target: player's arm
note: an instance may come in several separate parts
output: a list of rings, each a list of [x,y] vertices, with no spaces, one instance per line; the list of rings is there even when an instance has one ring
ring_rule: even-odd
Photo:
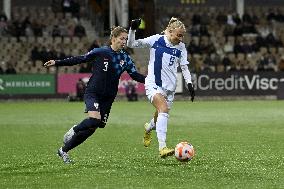
[[[128,35],[127,46],[131,48],[150,48],[151,46],[150,42],[148,38],[140,39],[135,40],[135,32],[137,31],[133,30],[130,29],[128,33]]]
[[[127,64],[126,70],[132,79],[136,81],[141,83],[145,83],[145,76],[139,73],[138,72],[132,60],[128,54],[127,61],[128,59]]]
[[[191,98],[192,103],[194,101],[195,93],[191,78],[191,75],[187,65],[180,65],[182,72],[184,78],[187,84],[187,85]]]
[[[194,101],[195,93],[194,88],[192,83],[191,74],[188,68],[189,61],[188,63],[187,58],[187,52],[184,47],[184,49],[182,51],[181,56],[180,65],[185,82],[186,81],[189,92],[191,97],[191,101],[193,102]]]
[[[136,81],[141,83],[145,83],[145,76],[137,72],[132,72],[134,73],[129,74],[132,79]]]
[[[76,56],[60,60],[50,60],[45,63],[44,64],[45,67],[56,66],[71,66],[79,64],[84,63],[91,61],[94,57],[96,53],[97,52],[93,50],[84,55]]]
[[[153,36],[148,37],[143,39],[139,39],[135,40],[135,33],[137,29],[140,24],[140,22],[135,22],[140,19],[136,19],[131,21],[131,26],[129,30],[128,35],[127,46],[131,48],[151,48],[155,39],[153,39]]]

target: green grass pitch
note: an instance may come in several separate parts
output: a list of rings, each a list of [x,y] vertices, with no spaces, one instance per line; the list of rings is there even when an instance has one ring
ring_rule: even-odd
[[[153,142],[149,148],[144,148],[142,141],[144,123],[150,119],[154,110],[151,104],[145,101],[135,102],[115,102],[106,128],[97,130],[95,134],[84,143],[69,153],[75,162],[71,165],[66,165],[56,156],[56,152],[61,144],[64,133],[73,125],[84,119],[84,103],[71,103],[59,101],[37,102],[31,101],[5,102],[1,101],[0,106],[0,188],[37,188],[95,188],[99,189],[118,188],[130,189],[135,188],[148,189],[185,188],[217,188],[248,188],[284,188],[284,101],[197,101],[193,103],[186,101],[176,101],[171,109],[168,131],[168,146],[173,147],[180,141],[187,140],[195,146],[196,154],[194,159],[188,163],[180,163],[173,157],[161,160],[158,156],[158,146],[155,133],[153,133]]]

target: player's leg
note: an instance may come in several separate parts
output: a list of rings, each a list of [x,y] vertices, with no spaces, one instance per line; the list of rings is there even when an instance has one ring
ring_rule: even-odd
[[[100,117],[100,112],[94,111],[88,111],[88,116],[90,116],[81,122],[81,123],[74,127],[73,128],[74,133],[72,137],[68,140],[67,140],[62,148],[63,152],[67,152],[84,142],[84,141],[92,135],[101,124]],[[83,130],[81,127],[79,126],[83,126]]]
[[[145,124],[145,128],[146,132],[151,132],[151,130],[155,130],[156,128],[156,124],[158,115],[158,111],[156,110],[153,117],[150,121],[149,123]]]
[[[158,111],[156,110],[153,117],[150,121],[150,122],[145,124],[145,130],[148,132],[152,131],[150,130],[155,130],[156,128],[156,124],[158,115]],[[167,100],[168,110],[168,114],[170,110],[174,99],[174,93],[172,92],[168,92],[166,102]]]
[[[99,110],[97,111],[88,111],[89,118],[86,119],[82,121],[79,125],[74,127],[73,129],[75,134],[73,136],[70,141],[65,144],[62,149],[63,151],[67,152],[82,143],[95,132],[97,128],[104,128],[106,124],[111,107],[114,100],[114,96],[113,98],[103,98],[99,97],[101,98],[92,99],[91,102],[93,103],[86,103],[87,107],[87,110],[93,110],[94,108],[90,106],[90,104],[95,106],[96,110]]]
[[[97,98],[92,98],[88,100],[86,100],[86,108],[88,111],[88,116],[90,117],[84,120],[78,125],[73,128],[75,134],[72,136],[71,140],[66,143],[63,147],[62,150],[66,152],[67,152],[82,143],[95,132],[97,128],[104,128],[107,121],[108,117],[114,98],[109,98],[95,97]]]
[[[151,119],[149,123],[145,123],[144,126],[144,128],[143,143],[145,147],[149,147],[149,146],[151,143],[152,139],[151,134],[151,130],[155,129],[157,117],[158,115],[158,113],[156,109],[154,116],[155,117]],[[146,83],[145,86],[146,94],[150,102],[152,103],[153,97],[156,93],[159,93],[159,87],[154,83]],[[160,92],[162,92],[161,90]]]
[[[156,110],[153,117],[150,121],[149,123],[145,123],[144,128],[145,128],[144,139],[144,146],[148,147],[150,145],[151,141],[151,132],[152,130],[156,130],[156,124],[158,115],[158,111]],[[172,101],[169,101],[169,98],[167,101],[168,107],[168,111],[170,111],[171,105],[172,105]],[[167,113],[169,114],[169,112]]]
[[[95,132],[96,128],[91,128],[86,130],[85,130],[74,133],[74,134],[71,139],[64,144],[58,151],[58,155],[62,158],[65,163],[70,163],[71,161],[70,157],[69,159],[68,151],[69,151],[82,143]]]
[[[74,125],[64,136],[63,143],[67,143],[72,137],[74,134],[79,132],[80,131],[88,130],[91,128],[95,128],[100,126],[101,122],[100,107],[99,102],[99,98],[98,96],[94,94],[90,95],[91,94],[86,94],[84,97],[86,106],[85,113],[88,113],[88,118],[85,119],[80,123],[78,125]]]
[[[77,133],[85,131],[92,130],[95,128],[99,127],[102,124],[100,118],[100,112],[96,111],[88,111],[88,118],[84,119],[80,124],[76,125],[75,125],[71,128],[70,128],[68,132],[67,131],[63,138],[63,143],[65,144],[69,141],[70,141],[73,136]]]
[[[159,150],[160,150],[164,147],[166,147],[166,143],[165,139],[167,126],[168,116],[168,110],[166,101],[163,95],[159,93],[157,93],[153,96],[153,100],[152,103],[158,112],[158,115],[156,125],[156,130],[159,143]]]
[[[58,151],[58,155],[62,158],[65,163],[70,163],[71,161],[69,157],[67,152],[84,142],[84,141],[94,133],[97,128],[96,126],[83,130],[74,131],[74,128],[77,126],[73,126],[64,136],[64,144]],[[90,120],[94,118],[93,117],[89,117],[81,122],[79,125],[83,122],[88,119]],[[94,112],[88,112],[89,116]],[[95,122],[92,124],[95,125]]]
[[[81,123],[77,125],[72,127],[64,136],[64,146],[58,150],[58,154],[63,160],[66,163],[64,159],[65,156],[68,156],[67,152],[74,148],[82,143],[95,132],[96,129],[102,125],[100,112],[100,108],[98,100],[98,98],[94,96],[87,96],[87,98],[85,98],[86,108],[87,113],[88,111],[88,118],[84,119]]]
[[[84,120],[79,124],[72,129],[74,130],[76,134],[77,132],[95,128],[100,127],[101,121],[100,107],[102,102],[101,103],[101,98],[103,98],[99,96],[94,94],[90,95],[91,94],[86,94],[85,97],[85,102],[86,108],[85,112],[87,112],[89,117]]]
[[[151,131],[155,129],[156,127],[156,122],[158,115],[158,111],[156,110],[154,114],[154,116],[150,122],[149,123],[145,123],[144,128],[144,130],[143,143],[145,147],[149,147],[150,145],[152,140]]]
[[[151,119],[149,123],[145,123],[144,127],[144,131],[143,142],[144,146],[147,147],[151,144],[152,139],[151,135],[151,131],[156,128],[156,125],[158,114],[157,108],[154,114],[154,117]],[[163,94],[164,94],[164,92],[161,87],[159,87],[154,83],[146,83],[145,86],[146,94],[148,98],[151,103],[153,102],[153,96],[158,93]]]
[[[100,103],[100,109],[101,119],[102,123],[101,128],[104,128],[107,122],[111,109],[112,105],[114,101],[115,97],[109,97],[111,98],[107,98],[101,99],[104,101]]]
[[[168,108],[168,104],[164,96],[160,93],[156,93],[153,97],[152,103],[157,110],[158,111],[158,115],[156,125],[156,131],[159,144],[159,147],[160,157],[164,158],[168,156],[170,156],[174,154],[174,149],[171,149],[167,148],[166,142],[166,138],[168,121],[168,117],[169,117],[168,113],[169,109]]]

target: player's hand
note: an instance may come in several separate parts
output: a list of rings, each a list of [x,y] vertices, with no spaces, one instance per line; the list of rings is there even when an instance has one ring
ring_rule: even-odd
[[[195,95],[195,91],[193,85],[190,83],[188,83],[188,88],[191,98],[192,103],[194,100]]]
[[[137,30],[139,26],[141,23],[141,18],[137,19],[132,20],[130,26],[132,30]]]
[[[55,64],[55,60],[51,60],[47,61],[45,64],[44,62],[44,67],[48,67],[56,65]]]

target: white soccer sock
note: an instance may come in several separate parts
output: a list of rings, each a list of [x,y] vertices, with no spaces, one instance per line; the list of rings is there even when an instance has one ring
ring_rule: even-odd
[[[155,129],[156,125],[155,126],[154,118],[152,118],[150,122],[150,128],[151,130]]]
[[[149,131],[154,130],[156,129],[155,121],[154,123],[154,118],[152,118],[149,123],[148,128],[146,128],[147,132],[151,132]]]
[[[154,123],[154,118],[152,118],[149,123],[149,124],[146,125],[148,126],[145,126],[146,131],[149,132],[152,130],[155,130],[156,128],[155,121]]]
[[[168,119],[169,115],[166,113],[159,113],[157,118],[156,127],[156,131],[159,144],[159,150],[160,150],[165,147],[166,147],[166,139],[167,127]]]

